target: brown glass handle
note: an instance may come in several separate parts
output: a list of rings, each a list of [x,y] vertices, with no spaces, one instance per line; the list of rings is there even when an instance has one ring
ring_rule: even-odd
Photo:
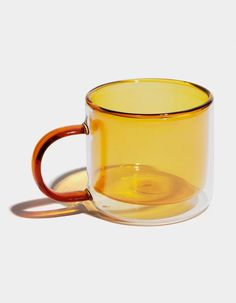
[[[37,184],[41,191],[51,198],[59,201],[66,202],[74,202],[78,201],[91,200],[91,196],[90,192],[86,189],[82,191],[71,192],[65,193],[59,193],[54,191],[46,186],[43,179],[41,169],[42,159],[45,152],[50,145],[56,141],[64,137],[75,135],[84,134],[88,134],[88,130],[87,125],[84,123],[80,125],[69,126],[56,129],[50,132],[43,137],[38,143],[35,148],[32,159],[32,169],[34,178]]]

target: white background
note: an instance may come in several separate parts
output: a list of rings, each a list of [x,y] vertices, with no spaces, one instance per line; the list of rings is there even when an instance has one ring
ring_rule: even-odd
[[[0,6],[0,46],[1,142],[1,157],[0,250],[1,302],[71,302],[182,302],[236,302],[235,285],[236,257],[235,240],[236,223],[235,178],[235,90],[236,50],[235,31],[236,25],[234,1],[189,1],[120,1],[69,1],[24,1],[2,0]],[[91,88],[105,82],[134,77],[163,77],[183,79],[198,83],[210,89],[215,97],[215,173],[214,196],[210,208],[199,217],[184,223],[162,227],[131,227],[114,224],[85,215],[79,215],[48,219],[25,219],[13,215],[9,209],[13,204],[44,197],[33,182],[31,171],[31,156],[34,146],[40,137],[48,131],[59,126],[81,123],[84,119],[84,95]],[[71,169],[85,166],[85,138],[68,138],[58,143],[48,152],[44,162],[46,178],[50,180]]]

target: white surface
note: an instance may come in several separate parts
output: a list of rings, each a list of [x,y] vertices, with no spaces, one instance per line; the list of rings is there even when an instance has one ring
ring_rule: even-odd
[[[0,301],[5,303],[12,302],[140,302],[219,302],[235,302],[235,254],[236,207],[235,194],[235,71],[236,67],[235,14],[234,1],[69,1],[15,1],[7,0],[0,3],[1,55],[1,91],[1,188],[0,221],[1,228]],[[209,210],[196,219],[176,225],[148,228],[117,225],[84,215],[71,216],[51,219],[24,219],[13,215],[9,210],[10,206],[20,202],[43,197],[34,183],[31,173],[31,154],[38,139],[46,132],[56,127],[83,122],[84,116],[84,95],[91,88],[105,82],[134,77],[165,77],[189,80],[204,85],[215,94],[215,178],[214,197]],[[71,169],[85,165],[85,143],[83,139],[70,138],[58,143],[49,151],[45,160],[46,176],[51,179]]]

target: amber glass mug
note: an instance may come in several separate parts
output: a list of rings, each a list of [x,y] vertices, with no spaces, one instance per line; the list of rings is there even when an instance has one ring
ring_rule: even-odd
[[[211,163],[209,138],[211,126],[211,104],[214,99],[208,90],[198,85],[185,81],[166,79],[133,79],[108,83],[92,89],[86,96],[86,119],[83,124],[59,128],[50,132],[41,139],[34,150],[32,164],[34,177],[41,191],[51,198],[63,202],[74,202],[91,200],[99,211],[124,224],[145,225],[158,225],[174,223],[192,218],[204,211],[208,205],[211,186]],[[45,185],[41,171],[41,162],[45,151],[54,142],[60,138],[80,134],[87,134],[87,160],[88,184],[86,190],[64,193],[56,192]]]

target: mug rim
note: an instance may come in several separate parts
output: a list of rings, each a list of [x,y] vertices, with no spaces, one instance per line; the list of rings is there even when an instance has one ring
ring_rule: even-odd
[[[160,118],[166,117],[165,118],[179,115],[183,115],[204,110],[210,106],[214,99],[213,94],[206,88],[198,84],[189,81],[167,78],[132,78],[134,79],[129,79],[113,81],[102,84],[95,87],[89,91],[86,95],[86,102],[92,109],[97,110],[101,112],[110,114],[115,115],[134,118],[136,117],[143,118],[151,118],[155,117]],[[201,90],[203,92],[207,94],[208,98],[205,102],[198,106],[193,107],[188,109],[170,112],[156,113],[136,113],[122,112],[105,108],[100,106],[96,104],[91,100],[90,95],[97,90],[101,88],[116,84],[125,83],[133,83],[142,82],[175,82],[181,85],[189,85]]]

